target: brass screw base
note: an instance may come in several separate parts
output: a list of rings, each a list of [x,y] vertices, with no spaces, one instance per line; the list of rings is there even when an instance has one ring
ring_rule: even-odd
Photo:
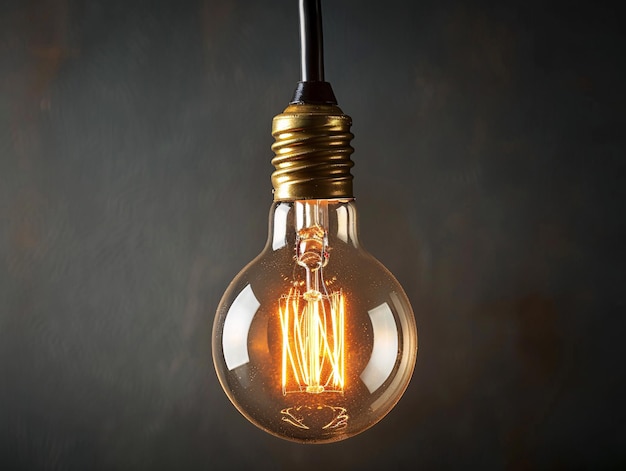
[[[275,154],[272,163],[276,169],[271,176],[274,192],[274,201],[318,199],[334,199],[353,198],[351,168],[354,164],[350,159],[353,149],[349,144],[354,135],[350,132],[351,118],[343,113],[339,107],[332,105],[291,104],[284,111],[273,119],[272,134],[275,139],[272,149]]]

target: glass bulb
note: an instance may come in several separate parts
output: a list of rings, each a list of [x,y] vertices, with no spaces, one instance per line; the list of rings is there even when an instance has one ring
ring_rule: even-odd
[[[213,328],[213,358],[218,377],[228,397],[243,415],[260,428],[281,438],[298,442],[319,443],[338,441],[362,432],[381,420],[398,401],[409,383],[417,355],[417,332],[411,306],[403,290],[391,273],[359,244],[357,235],[356,208],[352,199],[276,201],[271,208],[269,236],[264,250],[235,277],[220,302]]]

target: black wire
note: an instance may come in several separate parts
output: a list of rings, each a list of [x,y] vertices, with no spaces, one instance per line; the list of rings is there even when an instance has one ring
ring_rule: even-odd
[[[337,102],[330,84],[324,80],[323,42],[321,10],[320,0],[299,0],[301,48],[301,80],[298,84],[293,97],[291,103],[326,105],[336,105]]]
[[[300,0],[299,4],[300,18],[301,58],[301,80],[305,82],[315,81],[324,82],[324,77],[323,43],[322,22],[320,0]]]

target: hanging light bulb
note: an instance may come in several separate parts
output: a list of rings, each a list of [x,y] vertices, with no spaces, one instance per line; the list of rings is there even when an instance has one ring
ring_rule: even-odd
[[[262,252],[237,275],[228,288],[219,305],[213,326],[213,358],[218,377],[228,397],[242,414],[260,428],[279,437],[297,442],[318,443],[338,441],[362,432],[382,419],[398,401],[409,383],[417,356],[417,332],[411,306],[403,290],[392,274],[360,245],[357,233],[357,215],[352,190],[350,133],[351,119],[338,108],[330,85],[323,79],[320,2],[301,0],[302,77],[291,104],[273,120],[274,152],[272,181],[274,188],[274,202],[270,210],[268,242]]]

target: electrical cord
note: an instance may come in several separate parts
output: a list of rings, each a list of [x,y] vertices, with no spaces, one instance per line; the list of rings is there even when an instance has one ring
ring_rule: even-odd
[[[299,0],[300,31],[301,49],[301,80],[298,84],[291,102],[293,104],[336,105],[337,102],[330,84],[324,80],[323,38],[322,27],[321,4],[320,0]]]
[[[324,81],[323,37],[320,0],[300,0],[299,4],[300,22],[301,54],[301,81]]]

